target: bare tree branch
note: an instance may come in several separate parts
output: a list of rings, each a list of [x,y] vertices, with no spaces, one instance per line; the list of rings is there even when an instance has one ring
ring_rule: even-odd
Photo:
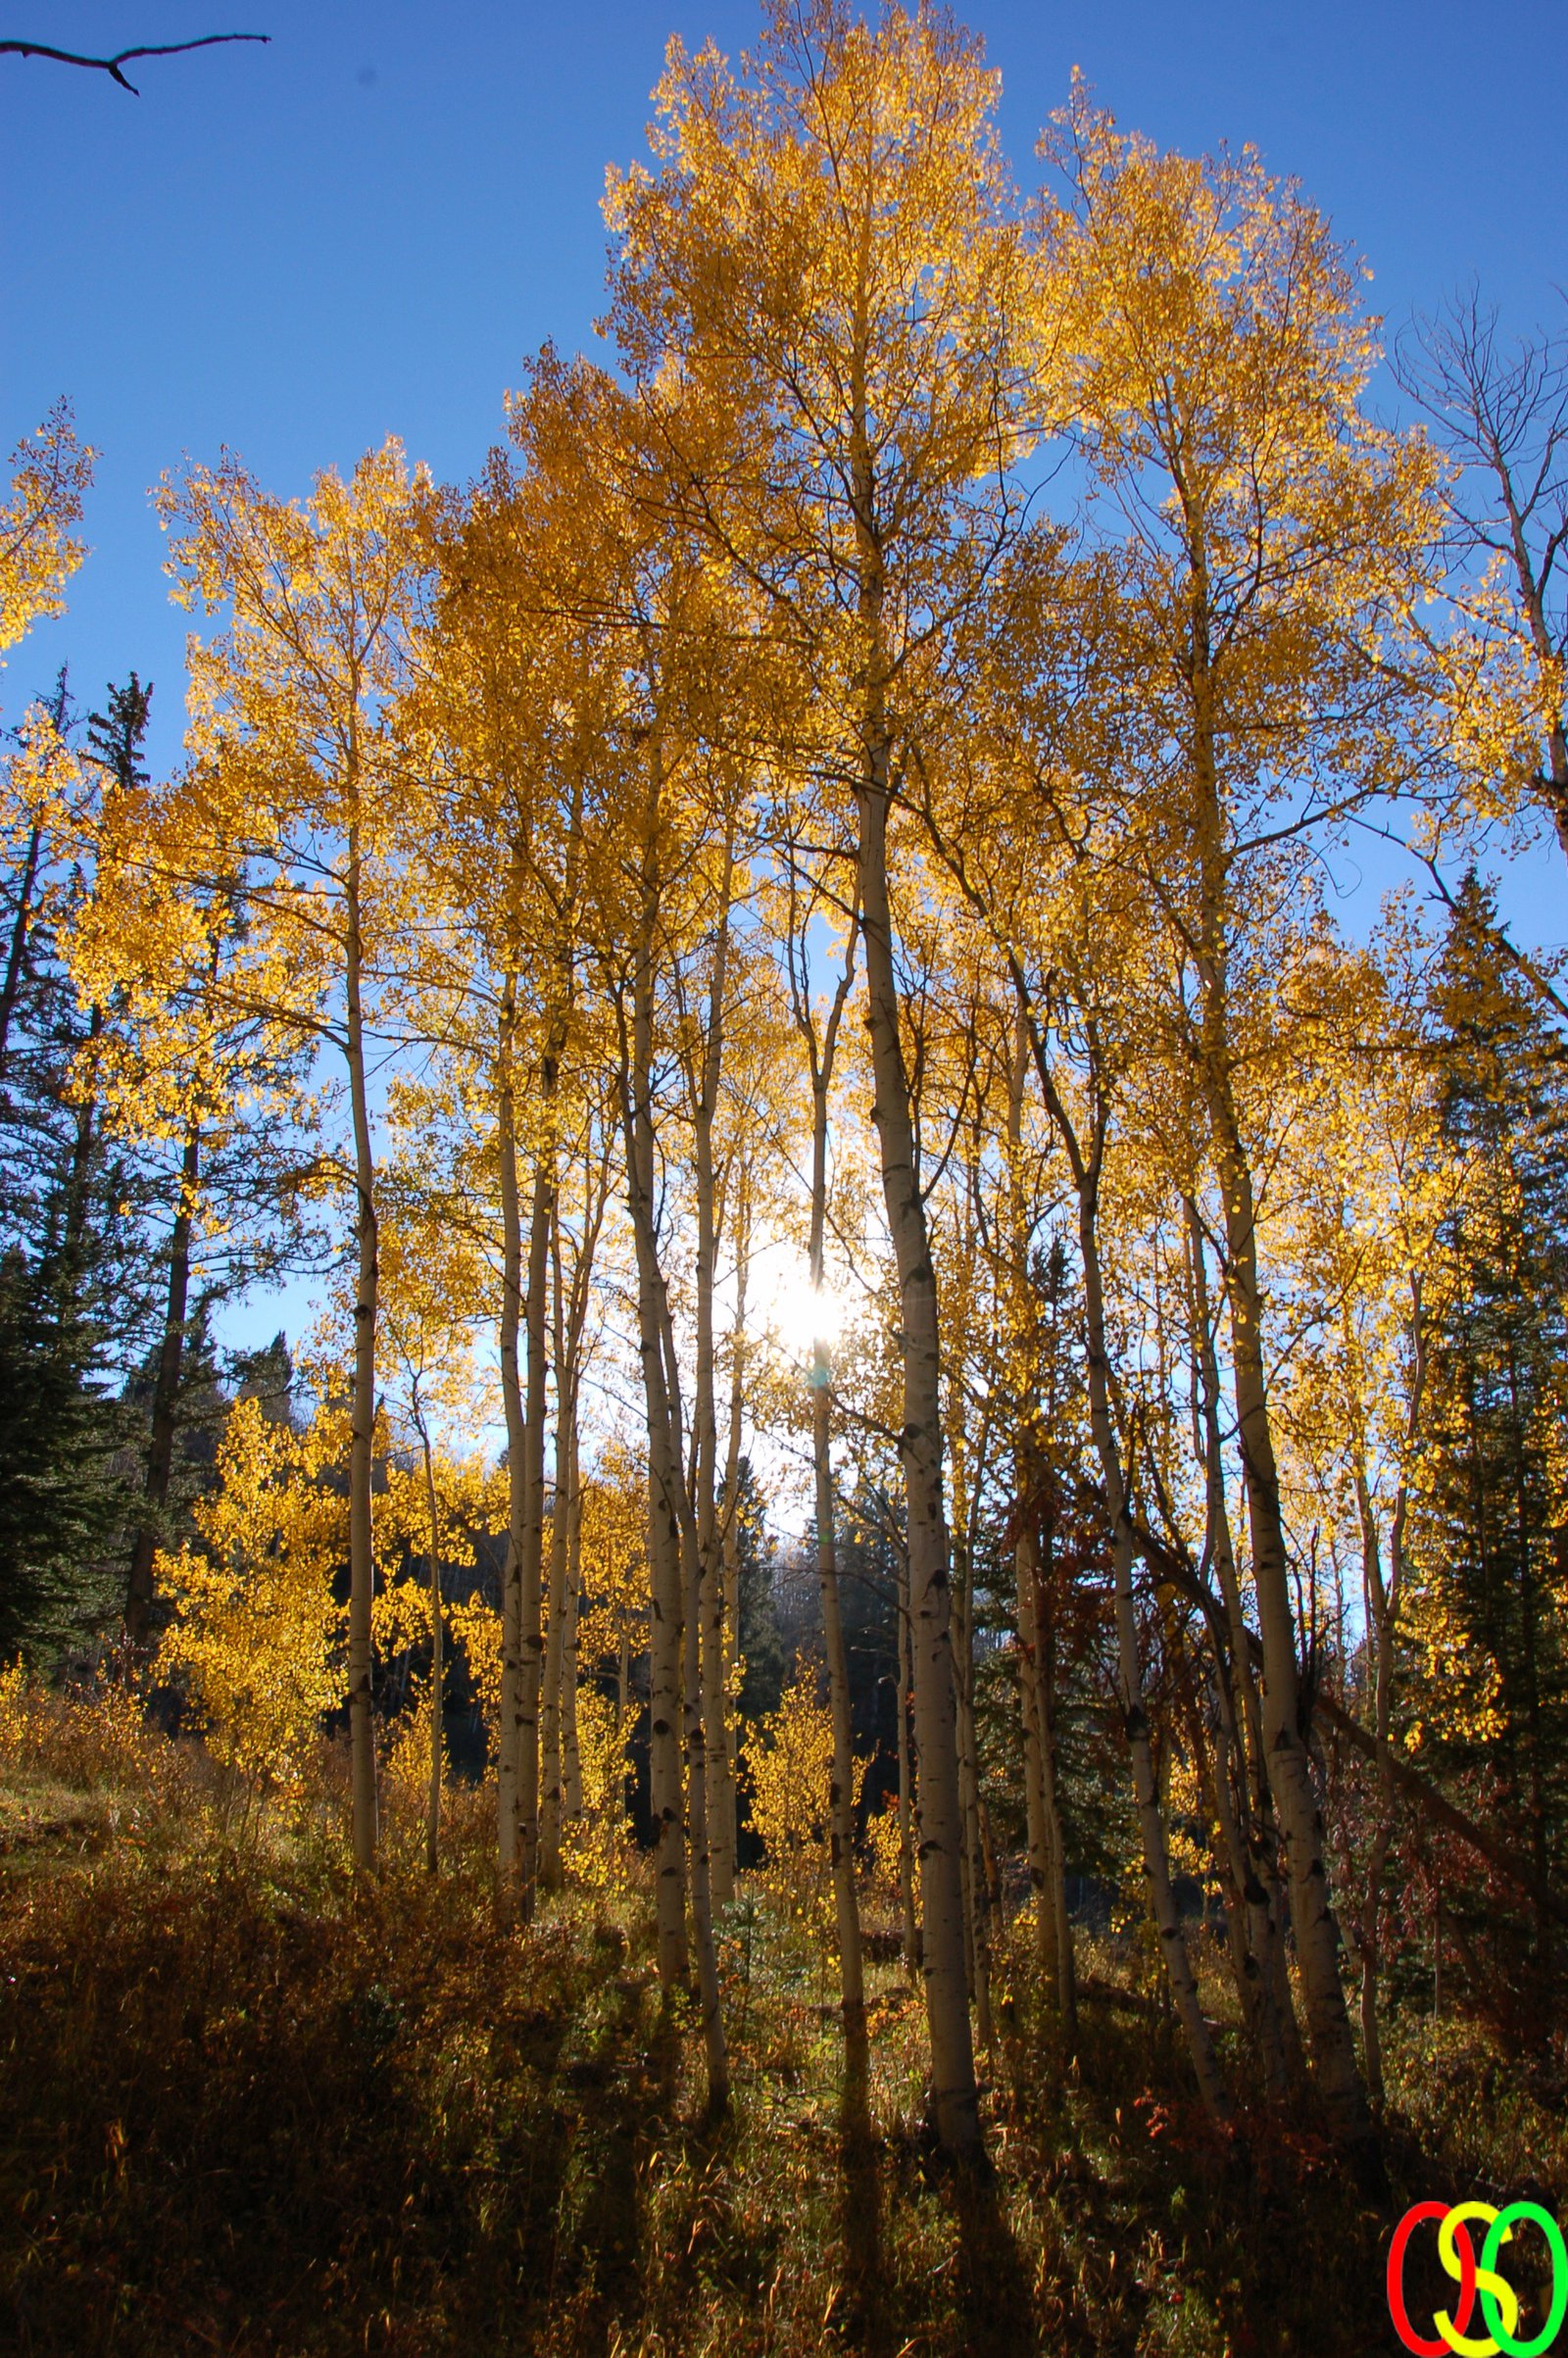
[[[35,56],[78,67],[106,72],[114,81],[133,95],[139,95],[139,90],[121,70],[127,61],[140,58],[178,54],[210,46],[238,42],[270,42],[270,36],[251,32],[208,36],[173,44],[130,47],[107,57],[94,57],[75,54],[38,42],[22,40],[0,40],[0,54],[15,54],[25,58]]]

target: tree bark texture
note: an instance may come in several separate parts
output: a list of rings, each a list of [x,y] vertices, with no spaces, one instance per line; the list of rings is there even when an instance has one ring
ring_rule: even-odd
[[[914,1718],[919,1759],[918,1803],[922,1957],[937,2130],[943,2145],[960,2157],[980,2150],[977,2092],[968,2002],[962,1888],[963,1826],[959,1791],[947,1536],[943,1505],[940,1339],[936,1283],[916,1164],[911,1104],[900,1031],[887,873],[888,784],[885,741],[874,728],[866,743],[868,776],[858,792],[858,894],[865,946],[874,1092],[873,1118],[880,1146],[884,1203],[897,1264],[901,1309],[905,1418],[899,1442],[906,1507]]]
[[[650,1685],[650,1793],[655,1840],[655,1880],[659,1973],[666,1995],[686,1986],[689,1964],[686,1925],[687,1877],[683,1818],[681,1721],[684,1607],[681,1551],[681,1465],[665,1351],[667,1320],[664,1282],[658,1254],[652,1077],[656,984],[655,957],[660,896],[659,846],[660,777],[657,742],[651,749],[650,788],[640,873],[641,908],[627,1026],[623,995],[616,1001],[621,1032],[620,1082],[628,1203],[636,1255],[638,1334],[649,1448],[649,1558],[651,1577]]]
[[[503,1277],[499,1339],[499,1361],[507,1441],[509,1526],[502,1580],[501,1703],[498,1736],[498,1863],[500,1915],[504,1924],[515,1922],[520,1906],[519,1736],[522,1666],[522,1620],[520,1576],[526,1509],[525,1472],[526,1460],[519,1349],[523,1291],[521,1225],[516,1146],[514,1073],[516,976],[508,974],[501,1001],[497,1061],[497,1154],[503,1236]]]
[[[346,1044],[354,1152],[357,1252],[350,1478],[350,1585],[348,1649],[353,1855],[357,1870],[367,1874],[375,1868],[378,1842],[371,1627],[374,1571],[371,1496],[372,1492],[378,1295],[378,1236],[365,1056],[360,846],[358,825],[350,827],[345,884]]]

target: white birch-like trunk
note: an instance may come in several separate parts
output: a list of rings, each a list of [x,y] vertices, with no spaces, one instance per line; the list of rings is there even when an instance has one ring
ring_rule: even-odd
[[[502,1296],[498,1354],[508,1449],[509,1538],[502,1574],[501,1696],[497,1745],[499,1911],[503,1924],[514,1923],[519,1911],[520,1845],[518,1796],[522,1627],[520,1575],[525,1518],[525,1443],[519,1356],[522,1294],[522,1253],[514,1108],[514,1062],[516,1010],[516,976],[508,974],[501,998],[497,1061],[497,1156],[503,1234]]]
[[[568,1462],[566,1499],[567,1540],[565,1602],[561,1692],[564,1811],[568,1822],[580,1820],[584,1810],[578,1721],[578,1632],[581,1587],[582,1493],[576,1395],[573,1391],[573,1410],[568,1429]]]
[[[555,1453],[549,1579],[544,1604],[547,1625],[541,1701],[541,1786],[538,1876],[542,1890],[559,1891],[563,1882],[562,1842],[565,1810],[563,1733],[563,1704],[568,1609],[568,1489],[572,1413],[572,1383],[565,1351],[560,1246],[553,1254],[557,1356]]]
[[[419,1433],[425,1483],[429,1540],[429,1599],[431,1642],[431,1679],[429,1744],[430,1752],[426,1827],[426,1871],[434,1877],[440,1870],[441,1802],[444,1766],[444,1620],[441,1588],[441,1527],[431,1449],[427,1431],[421,1419]]]
[[[1232,856],[1221,793],[1208,579],[1200,520],[1194,513],[1190,534],[1189,641],[1185,661],[1192,714],[1191,751],[1199,902],[1198,966],[1201,1001],[1197,1061],[1222,1205],[1233,1385],[1263,1663],[1262,1733],[1269,1787],[1285,1842],[1291,1916],[1315,2077],[1334,2133],[1352,2147],[1371,2148],[1375,2138],[1339,1967],[1340,1936],[1331,1910],[1323,1833],[1300,1716],[1297,1630],[1266,1381],[1253,1178],[1234,1089],[1229,938]]]
[[[750,1191],[746,1173],[739,1174],[735,1208],[736,1308],[733,1328],[720,1554],[716,1671],[722,1686],[723,1709],[717,1716],[718,1746],[710,1752],[710,1835],[714,1903],[726,1904],[735,1897],[738,1837],[738,1734],[733,1715],[739,1646],[739,1575],[740,1565],[739,1480],[743,1432],[745,1350],[744,1345],[751,1225]]]
[[[348,1652],[353,1854],[356,1870],[368,1874],[375,1869],[378,1843],[371,1625],[374,1574],[371,1498],[372,1494],[378,1292],[378,1235],[365,1055],[360,835],[357,820],[349,827],[345,886],[345,956],[346,1046],[355,1167],[357,1262],[354,1313],[354,1370],[349,1495],[350,1516],[350,1579]]]
[[[982,2150],[968,2001],[962,1883],[963,1826],[959,1791],[947,1534],[943,1503],[940,1339],[936,1283],[917,1167],[908,1083],[900,1032],[886,860],[888,803],[887,746],[879,712],[872,712],[866,737],[866,775],[857,795],[859,824],[858,875],[866,961],[874,1091],[873,1117],[880,1146],[885,1208],[894,1249],[900,1288],[904,1402],[900,1449],[906,1497],[915,1733],[919,1756],[918,1803],[922,1962],[932,2071],[932,2099],[938,2137],[951,2153],[971,2158]]]
[[[906,1553],[901,1550],[896,1560],[899,1673],[898,1717],[898,1757],[899,1877],[901,1911],[901,1951],[906,1973],[911,1982],[918,1979],[922,1961],[915,1844],[915,1814],[916,1773],[911,1723],[912,1701],[912,1672]]]
[[[681,1552],[681,1472],[664,1351],[667,1316],[656,1227],[652,1074],[655,1006],[655,947],[659,909],[660,764],[657,738],[650,747],[650,779],[640,875],[641,910],[631,988],[631,1021],[626,1023],[623,998],[616,1001],[620,1029],[620,1087],[628,1205],[636,1253],[638,1338],[649,1449],[650,1679],[650,1797],[655,1839],[655,1890],[659,1973],[666,1996],[686,1988],[689,1970],[686,1919],[687,1877],[681,1752],[681,1723],[684,1605]]]
[[[692,1450],[696,1565],[694,1646],[690,1651],[687,1708],[701,1717],[701,1840],[696,1833],[697,1795],[693,1786],[693,1893],[702,1886],[705,1905],[734,1895],[733,1845],[723,1831],[723,1808],[719,1810],[720,1874],[714,1879],[710,1802],[727,1800],[728,1741],[724,1627],[724,1571],[717,1496],[717,1443],[713,1306],[718,1242],[713,1132],[724,1055],[733,875],[732,847],[727,839],[701,1058],[693,1102],[697,1207],[696,1320]],[[712,1764],[723,1763],[710,1786]]]
[[[540,1712],[544,1642],[542,1622],[545,1434],[548,1408],[547,1306],[550,1241],[555,1211],[554,1151],[550,1145],[541,1147],[533,1174],[525,1304],[527,1371],[523,1436],[524,1516],[517,1584],[518,1622],[517,1748],[518,1908],[524,1923],[533,1916],[539,1865]],[[556,1080],[554,1055],[547,1052],[540,1082],[547,1122]]]

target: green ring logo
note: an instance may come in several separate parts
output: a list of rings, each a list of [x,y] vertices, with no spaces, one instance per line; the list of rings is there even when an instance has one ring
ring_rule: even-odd
[[[1392,2322],[1405,2349],[1420,2358],[1542,2358],[1553,2346],[1568,2311],[1568,2245],[1555,2220],[1538,2204],[1521,2199],[1500,2209],[1478,2200],[1451,2205],[1432,2200],[1411,2206],[1396,2228],[1388,2258],[1387,2292]],[[1518,2338],[1519,2299],[1494,2265],[1503,2243],[1511,2239],[1514,2222],[1529,2222],[1544,2235],[1552,2259],[1552,2295],[1544,2325],[1532,2339]],[[1407,2246],[1416,2226],[1429,2219],[1439,2223],[1438,2253],[1446,2273],[1460,2285],[1455,2314],[1438,2310],[1432,2319],[1439,2338],[1423,2338],[1412,2330],[1402,2286]],[[1489,2222],[1479,2262],[1476,2257],[1467,2223],[1481,2220]],[[1488,2335],[1474,2335],[1469,2331],[1478,2297]]]

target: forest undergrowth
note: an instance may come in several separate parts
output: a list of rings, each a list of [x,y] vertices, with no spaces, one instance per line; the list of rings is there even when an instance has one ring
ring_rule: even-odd
[[[873,2137],[846,2144],[836,2123],[841,2049],[831,1965],[751,1883],[720,1921],[735,2082],[729,2118],[706,2124],[696,2010],[660,2002],[651,1900],[634,1855],[618,1890],[556,1894],[523,1933],[497,1929],[490,1806],[479,1788],[453,1788],[444,1872],[423,1872],[418,1818],[390,1794],[380,1876],[356,1882],[345,1867],[346,1761],[329,1746],[288,1814],[259,1806],[193,1745],[151,1732],[132,1707],[86,1710],[56,1697],[0,1778],[0,2059],[9,2124],[0,2152],[0,2317],[6,2345],[30,2358],[220,2351],[241,2358],[510,2352],[665,2354],[920,2353],[1360,2354],[1390,2346],[1381,2267],[1392,2221],[1409,2200],[1533,2186],[1557,2211],[1568,2188],[1568,2136],[1560,2079],[1524,2075],[1473,2025],[1390,2022],[1389,2203],[1367,2199],[1313,2130],[1255,2112],[1223,2137],[1205,2126],[1171,2021],[1135,1940],[1082,1937],[1083,1997],[1072,2054],[1038,2004],[1020,1922],[998,1957],[999,2034],[983,2082],[989,2167],[980,2179],[945,2163],[925,2121],[923,2009],[872,1910]],[[1217,1958],[1202,1980],[1224,2042],[1233,2039]]]

